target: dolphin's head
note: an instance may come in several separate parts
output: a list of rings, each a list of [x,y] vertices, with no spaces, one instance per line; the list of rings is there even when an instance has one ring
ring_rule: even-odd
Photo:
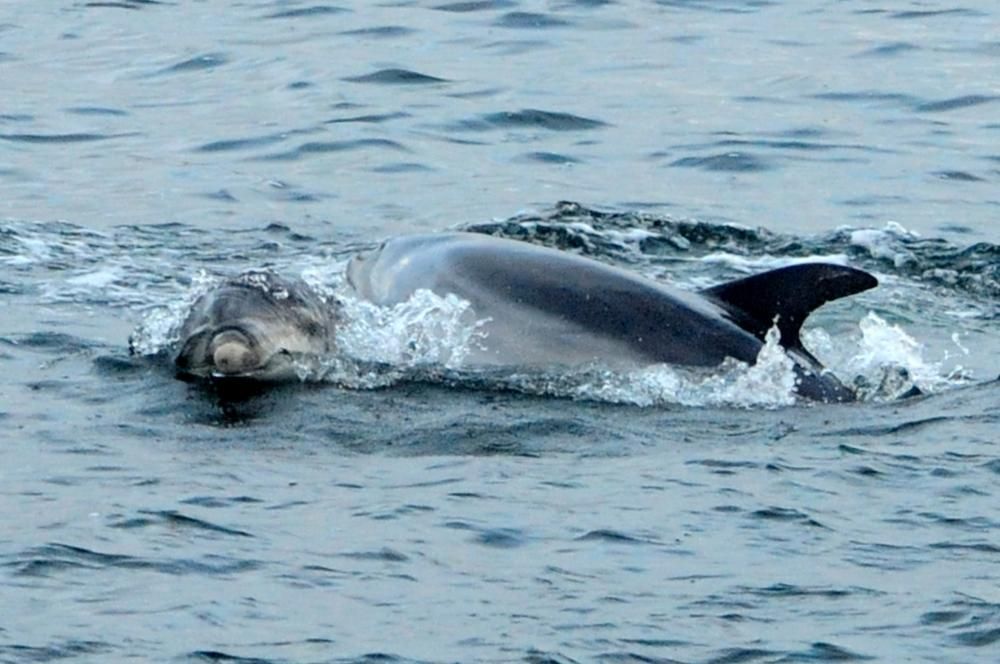
[[[180,339],[174,362],[180,374],[204,378],[239,378],[259,380],[280,380],[294,378],[301,360],[320,358],[331,350],[335,319],[334,311],[306,283],[285,279],[267,271],[252,271],[227,280],[197,300],[181,328]]]

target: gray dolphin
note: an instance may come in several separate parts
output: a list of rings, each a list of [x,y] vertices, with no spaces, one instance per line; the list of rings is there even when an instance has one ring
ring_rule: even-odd
[[[182,325],[174,363],[179,373],[201,378],[247,378],[257,380],[282,380],[296,377],[297,362],[323,357],[332,350],[337,311],[324,302],[315,291],[302,281],[284,278],[270,271],[250,271],[226,280],[196,300]]]
[[[470,233],[448,233],[400,237],[386,242],[372,253],[351,259],[346,278],[358,296],[382,306],[406,301],[417,289],[427,289],[440,295],[452,293],[470,302],[477,319],[485,319],[483,345],[466,358],[466,363],[492,365],[579,365],[589,363],[618,367],[663,363],[692,366],[716,366],[728,357],[754,364],[770,327],[777,324],[783,347],[796,363],[798,394],[819,401],[852,401],[856,395],[827,372],[801,344],[798,331],[809,313],[826,302],[875,287],[878,280],[864,271],[835,264],[811,263],[784,267],[696,292],[684,291],[591,259],[527,243]]]

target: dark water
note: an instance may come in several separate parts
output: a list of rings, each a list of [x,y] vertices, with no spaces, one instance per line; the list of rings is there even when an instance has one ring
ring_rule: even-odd
[[[389,662],[633,662],[996,661],[1000,643],[1000,451],[1000,230],[1000,46],[998,9],[988,2],[484,2],[311,3],[114,1],[4,2],[0,13],[0,310],[0,661]],[[665,369],[624,375],[470,376],[432,363],[455,338],[446,306],[358,316],[343,342],[357,356],[393,370],[333,372],[324,380],[231,396],[175,380],[162,356],[182,307],[212,275],[267,265],[335,290],[346,258],[393,234],[457,227],[553,245],[694,289],[797,260],[825,258],[877,273],[880,288],[824,308],[812,318],[805,339],[828,366],[863,392],[858,404],[829,406],[793,402],[777,362],[694,377]],[[926,396],[901,401],[891,398],[915,383]]]

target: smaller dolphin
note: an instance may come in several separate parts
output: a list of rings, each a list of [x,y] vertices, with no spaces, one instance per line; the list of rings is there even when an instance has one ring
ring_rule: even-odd
[[[856,395],[822,367],[800,342],[799,329],[808,315],[823,303],[875,287],[878,280],[864,271],[836,264],[812,263],[789,266],[695,292],[684,291],[592,259],[523,242],[469,233],[445,233],[399,237],[388,241],[370,254],[354,258],[348,266],[348,281],[358,296],[381,306],[403,302],[421,288],[443,295],[454,294],[469,302],[486,335],[481,346],[466,359],[467,365],[540,366],[578,366],[590,363],[625,368],[659,363],[711,367],[731,358],[753,365],[771,327],[778,326],[781,344],[795,362],[798,394],[819,401],[853,401]]]
[[[296,377],[296,362],[325,356],[332,350],[337,310],[324,302],[315,291],[302,281],[286,279],[268,271],[249,271],[225,281],[197,299],[180,329],[180,340],[174,363],[179,374],[202,378],[247,378],[257,380],[284,380]]]

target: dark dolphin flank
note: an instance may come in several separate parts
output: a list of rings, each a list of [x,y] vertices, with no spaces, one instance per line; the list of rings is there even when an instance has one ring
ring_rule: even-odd
[[[392,85],[416,85],[438,83],[444,83],[448,80],[401,68],[390,68],[376,71],[368,74],[346,78],[342,80],[359,83],[370,83]]]

